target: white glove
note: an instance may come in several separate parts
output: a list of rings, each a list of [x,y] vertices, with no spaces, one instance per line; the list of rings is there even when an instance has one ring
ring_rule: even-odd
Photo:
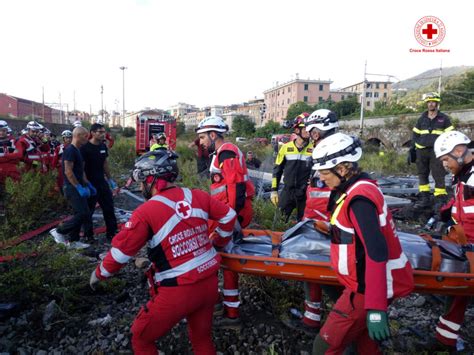
[[[278,206],[279,199],[278,194],[278,192],[276,191],[272,191],[270,197],[271,202],[276,206]]]
[[[101,280],[96,276],[96,270],[94,269],[91,275],[89,284],[90,284],[91,289],[95,291],[97,286]]]

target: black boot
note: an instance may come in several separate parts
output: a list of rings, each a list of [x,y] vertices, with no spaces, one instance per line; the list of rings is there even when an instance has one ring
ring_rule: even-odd
[[[418,199],[418,201],[414,204],[414,208],[417,209],[426,209],[431,207],[432,206],[431,201],[431,194],[428,192],[420,192]]]
[[[442,194],[434,197],[434,212],[437,214],[441,213],[440,212],[441,207],[447,203],[448,202],[448,198],[446,194]]]

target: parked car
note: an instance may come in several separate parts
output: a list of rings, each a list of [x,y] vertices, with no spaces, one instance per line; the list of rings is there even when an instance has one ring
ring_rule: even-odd
[[[236,137],[236,142],[238,143],[242,143],[247,141],[247,138],[243,137]]]

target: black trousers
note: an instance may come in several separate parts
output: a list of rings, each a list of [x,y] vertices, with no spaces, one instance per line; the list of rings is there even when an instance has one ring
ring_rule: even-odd
[[[91,215],[88,203],[87,198],[80,196],[76,188],[69,184],[65,184],[64,189],[64,194],[69,203],[71,204],[74,214],[72,218],[60,224],[57,229],[58,232],[69,236],[69,241],[75,241],[79,240],[79,234],[82,226],[84,226],[84,231],[86,231],[86,238],[93,235],[88,235],[92,230],[92,224]]]
[[[90,211],[91,218],[95,210],[95,207],[98,202],[103,212],[104,219],[106,226],[106,235],[110,238],[114,236],[117,232],[117,222],[114,209],[113,197],[112,192],[107,182],[105,180],[93,184],[97,191],[97,195],[91,196],[88,200],[88,204]]]
[[[279,197],[279,207],[285,216],[287,221],[295,207],[297,210],[297,219],[299,222],[303,218],[306,202],[306,187],[296,188],[286,188],[284,187]]]
[[[440,160],[436,158],[433,148],[427,148],[423,149],[416,149],[417,158],[416,163],[419,180],[419,185],[425,185],[429,184],[429,178],[430,170],[435,182],[435,188],[445,188],[445,178],[446,172]]]

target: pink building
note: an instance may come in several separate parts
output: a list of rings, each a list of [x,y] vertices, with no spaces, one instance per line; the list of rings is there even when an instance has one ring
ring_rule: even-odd
[[[271,120],[277,122],[281,122],[286,119],[287,112],[290,105],[300,101],[305,102],[310,105],[313,105],[328,99],[330,95],[330,85],[332,82],[328,80],[305,80],[297,78],[282,84],[277,84],[274,88],[264,91],[264,102],[266,106],[265,116],[263,124]]]

